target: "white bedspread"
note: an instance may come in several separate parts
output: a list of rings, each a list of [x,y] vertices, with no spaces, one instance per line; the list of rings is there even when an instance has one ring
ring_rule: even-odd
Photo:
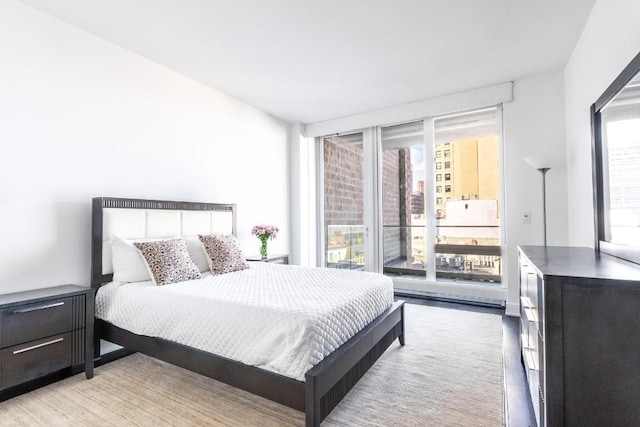
[[[217,276],[207,275],[203,279],[156,287],[150,282],[124,283],[112,282],[100,288],[96,298],[96,317],[136,334],[163,338],[303,381],[305,372],[337,348],[388,308],[393,303],[393,287],[391,279],[380,274],[283,265],[255,262],[249,269]]]

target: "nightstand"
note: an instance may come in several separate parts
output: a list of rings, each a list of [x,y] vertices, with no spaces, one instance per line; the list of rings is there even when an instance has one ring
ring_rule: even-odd
[[[271,263],[282,264],[289,264],[289,254],[276,254],[274,255],[268,255],[266,259],[262,259],[259,255],[254,256],[252,255],[246,257],[246,260],[255,262],[259,261]]]
[[[73,285],[60,286],[16,293],[0,295],[0,401],[50,382],[51,378],[58,379],[84,370],[88,379],[93,377],[93,334],[94,312],[94,293],[92,289]]]

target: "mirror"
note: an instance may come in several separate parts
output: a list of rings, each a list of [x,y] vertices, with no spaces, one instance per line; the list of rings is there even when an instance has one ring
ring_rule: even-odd
[[[640,264],[640,53],[625,69],[591,108],[592,118],[594,177],[594,196],[596,227],[596,248],[603,252]]]

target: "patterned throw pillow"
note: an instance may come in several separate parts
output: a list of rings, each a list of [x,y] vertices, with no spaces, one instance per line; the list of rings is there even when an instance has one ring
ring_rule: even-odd
[[[148,267],[155,284],[159,286],[174,283],[202,278],[199,269],[193,262],[189,256],[186,244],[182,239],[174,239],[172,240],[166,240],[132,243],[142,254]]]
[[[222,234],[220,235],[199,235],[199,238],[209,259],[211,272],[216,275],[232,272],[249,268],[249,264],[247,263],[235,236]]]

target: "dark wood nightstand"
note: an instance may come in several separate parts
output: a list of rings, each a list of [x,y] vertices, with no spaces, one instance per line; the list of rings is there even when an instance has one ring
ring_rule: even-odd
[[[266,259],[262,259],[260,255],[251,255],[246,257],[246,260],[254,262],[260,261],[264,262],[282,264],[289,264],[289,254],[275,254],[273,255],[268,255]]]
[[[0,401],[61,378],[84,370],[88,379],[93,377],[93,334],[94,312],[94,293],[92,289],[73,285],[59,286],[9,294],[0,295]]]

